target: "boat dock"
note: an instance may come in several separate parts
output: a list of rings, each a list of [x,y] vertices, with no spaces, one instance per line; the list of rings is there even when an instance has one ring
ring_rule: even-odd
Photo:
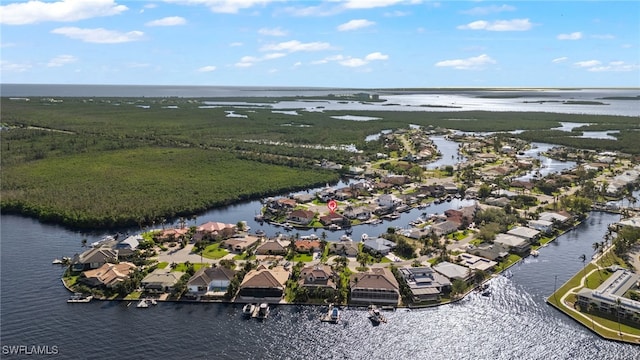
[[[337,323],[340,319],[340,310],[336,307],[335,307],[331,304],[326,314],[321,317],[321,321],[324,322]]]

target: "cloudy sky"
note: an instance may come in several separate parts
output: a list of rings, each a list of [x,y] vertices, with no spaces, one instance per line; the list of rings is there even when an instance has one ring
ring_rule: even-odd
[[[508,2],[401,0],[327,0],[323,1],[267,0],[167,0],[145,1],[93,0],[1,1],[0,11],[1,83],[200,85],[370,87],[610,87],[640,87],[640,1],[512,1]]]

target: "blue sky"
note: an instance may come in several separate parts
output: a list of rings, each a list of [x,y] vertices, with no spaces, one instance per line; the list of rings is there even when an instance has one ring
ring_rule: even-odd
[[[640,1],[513,1],[509,2],[400,0],[293,1],[281,0],[168,0],[146,1],[92,0],[3,1],[0,10],[1,83],[200,85],[262,86],[384,87],[640,87]]]

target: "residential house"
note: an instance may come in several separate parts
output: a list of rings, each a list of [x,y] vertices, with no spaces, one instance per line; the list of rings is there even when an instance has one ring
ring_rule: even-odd
[[[193,241],[198,241],[205,237],[212,237],[221,236],[224,238],[230,237],[236,233],[237,229],[236,225],[231,224],[227,224],[219,222],[208,222],[201,225],[196,229],[196,234],[195,232]]]
[[[508,251],[509,248],[502,245],[498,243],[490,244],[486,243],[482,243],[475,246],[471,244],[467,245],[467,252],[472,254],[478,256],[499,262],[507,258],[509,254]]]
[[[551,233],[553,229],[553,222],[544,220],[530,220],[528,223],[528,227],[531,228],[535,229],[541,232],[542,233]]]
[[[454,232],[457,231],[460,225],[456,221],[447,220],[445,221],[434,224],[431,228],[434,233],[438,236],[441,236],[449,234]]]
[[[355,242],[351,241],[343,241],[339,242],[329,242],[329,253],[343,256],[356,257],[359,251],[358,246]]]
[[[298,224],[302,225],[306,225],[310,224],[313,220],[316,214],[312,211],[298,209],[300,210],[295,210],[291,212],[288,216],[288,220],[289,222]]]
[[[370,239],[363,242],[363,248],[373,253],[377,253],[383,255],[383,256],[389,254],[393,248],[397,245],[393,242],[383,238],[377,238],[375,239]]]
[[[567,213],[562,214],[559,212],[542,212],[539,216],[539,220],[543,220],[548,221],[554,223],[564,224],[568,223],[571,219],[571,216]]]
[[[140,243],[143,239],[141,235],[134,235],[126,238],[116,244],[115,248],[118,252],[118,256],[122,258],[130,256],[134,254],[138,247]]]
[[[236,273],[236,271],[223,267],[202,267],[188,280],[187,284],[188,294],[195,296],[221,296],[225,294]]]
[[[168,293],[173,291],[174,287],[180,279],[185,273],[183,272],[172,271],[167,268],[163,269],[157,269],[152,272],[143,278],[141,282],[141,286],[146,292],[155,293]]]
[[[185,227],[186,228],[170,228],[161,230],[157,236],[157,238],[161,241],[176,241],[181,239],[186,236],[189,231],[189,229]]]
[[[336,285],[334,279],[334,272],[330,266],[322,264],[316,264],[318,265],[308,266],[301,269],[300,275],[299,286],[311,289],[328,289],[334,291],[336,290]]]
[[[459,265],[448,262],[444,261],[446,262],[441,262],[433,266],[433,269],[451,280],[461,280],[466,282],[470,280],[472,276],[472,273],[469,268]]]
[[[404,267],[399,269],[412,294],[412,298],[413,302],[435,301],[439,301],[442,294],[450,291],[451,283],[449,279],[439,273],[434,271],[431,267]]]
[[[226,240],[222,242],[222,245],[231,251],[238,253],[241,253],[252,247],[254,245],[260,240],[260,237],[248,235],[246,236],[238,237],[234,237]]]
[[[256,269],[251,271],[245,275],[244,279],[240,285],[236,301],[246,302],[259,301],[268,301],[279,302],[284,295],[285,286],[290,274],[284,267],[279,266],[269,269],[262,264]]]
[[[457,256],[458,263],[473,270],[479,270],[488,272],[493,270],[493,269],[497,264],[497,262],[478,256],[466,253],[462,253]]]
[[[377,203],[379,207],[386,208],[392,208],[400,204],[401,202],[400,200],[393,195],[389,194],[382,194],[384,195],[380,195],[377,199]]]
[[[115,263],[118,259],[118,254],[116,250],[105,247],[96,247],[85,251],[80,254],[75,254],[71,262],[71,271],[78,272],[98,268],[106,263]]]
[[[388,268],[374,268],[367,272],[357,273],[351,275],[350,284],[350,303],[356,303],[386,305],[391,305],[396,306],[400,299],[399,285],[394,276]]]
[[[263,243],[257,247],[256,251],[256,255],[285,255],[287,252],[286,246],[284,246],[279,240],[275,239],[273,240],[268,240]]]
[[[526,240],[531,244],[537,242],[540,237],[540,231],[532,228],[528,227],[517,226],[507,231],[507,234],[517,236],[522,238]]]
[[[134,271],[137,267],[134,264],[126,262],[122,262],[117,264],[106,263],[96,269],[84,271],[79,281],[92,287],[100,287],[102,286],[112,288],[123,281],[129,278],[130,273]]]
[[[388,176],[384,176],[381,180],[382,182],[391,184],[396,186],[401,185],[403,185],[409,183],[410,181],[409,177],[402,175],[386,175]]]
[[[345,188],[338,189],[335,194],[335,199],[337,200],[344,201],[348,199],[354,198],[353,189],[349,187],[343,187]]]
[[[487,205],[502,207],[503,208],[510,204],[511,201],[508,198],[504,197],[494,198],[496,197],[490,197],[485,200],[485,201]]]
[[[293,199],[298,203],[307,203],[311,202],[316,198],[315,195],[307,193],[300,193],[295,195],[294,194]]]
[[[319,217],[319,221],[325,226],[333,225],[348,226],[350,225],[350,223],[349,219],[348,219],[342,215],[335,212]]]
[[[297,252],[303,253],[307,253],[311,254],[311,253],[320,251],[321,246],[321,242],[319,240],[309,239],[304,239],[300,240],[296,240],[295,243],[295,247]]]
[[[459,190],[456,184],[452,183],[448,182],[450,183],[446,183],[442,184],[443,187],[445,192],[450,194],[454,194],[458,193]]]
[[[357,207],[353,208],[353,207],[346,209],[343,214],[346,217],[350,219],[356,219],[361,221],[365,221],[371,218],[372,212],[371,208],[364,206],[360,206],[362,207]]]
[[[508,249],[509,251],[522,256],[528,255],[531,249],[530,243],[526,240],[520,237],[508,234],[497,234],[494,240],[494,244],[499,244]]]

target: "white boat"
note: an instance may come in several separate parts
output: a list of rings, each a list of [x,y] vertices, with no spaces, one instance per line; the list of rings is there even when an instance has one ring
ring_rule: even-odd
[[[340,241],[352,241],[352,239],[348,236],[345,234],[346,235],[342,235],[340,238]]]
[[[146,299],[141,299],[136,306],[138,308],[148,308],[149,306],[149,305]]]
[[[267,303],[261,303],[255,312],[253,317],[255,317],[259,319],[266,319],[268,316],[270,311],[269,307]]]
[[[536,250],[531,250],[530,254],[534,257],[535,257],[539,256],[539,252]]]
[[[243,315],[249,317],[254,313],[255,309],[255,305],[249,303],[245,305],[244,306],[242,310]]]
[[[66,301],[69,303],[86,303],[90,302],[93,298],[93,296],[92,295],[88,295],[86,296],[81,293],[75,293]]]
[[[368,240],[368,235],[365,233],[364,232],[361,236],[361,241],[363,241],[363,242]]]
[[[150,299],[149,302],[150,304],[155,306],[156,305],[158,304],[156,299]]]
[[[329,225],[328,229],[332,231],[342,230],[341,229],[341,227],[339,225],[335,224],[330,224],[332,225]]]
[[[375,305],[371,305],[369,308],[369,318],[375,326],[382,322],[386,323],[386,319]]]
[[[338,322],[340,318],[340,312],[338,308],[337,307],[333,307],[331,310],[330,317],[331,322]]]

